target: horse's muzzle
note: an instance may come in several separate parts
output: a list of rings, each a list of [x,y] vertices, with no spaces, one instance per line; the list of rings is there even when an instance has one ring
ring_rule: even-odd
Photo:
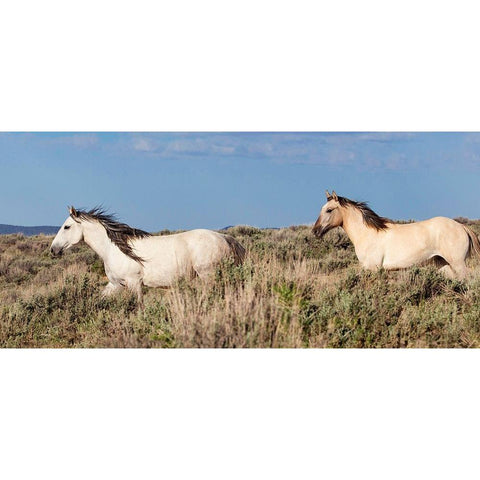
[[[318,238],[321,239],[330,229],[329,227],[315,226],[314,226],[312,230],[313,234]]]
[[[50,249],[50,253],[54,256],[61,256],[63,253],[64,249],[61,247],[56,247],[52,246]]]

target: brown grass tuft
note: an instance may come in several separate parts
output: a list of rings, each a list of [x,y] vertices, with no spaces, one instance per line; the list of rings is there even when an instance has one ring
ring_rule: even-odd
[[[448,280],[430,268],[413,268],[399,272],[365,272],[360,269],[351,244],[341,231],[332,231],[321,241],[314,238],[309,227],[299,226],[276,230],[263,230],[243,226],[230,228],[227,233],[238,240],[248,250],[243,266],[229,261],[219,266],[215,275],[209,280],[179,281],[172,289],[145,289],[145,311],[139,311],[134,297],[127,292],[110,299],[103,299],[99,293],[106,282],[102,262],[85,244],[72,249],[60,259],[52,259],[47,252],[52,237],[0,236],[0,345],[4,347],[223,347],[231,348],[348,347],[480,347],[480,278],[478,260],[470,260],[473,276],[464,282]],[[468,225],[478,233],[479,223],[470,221]]]

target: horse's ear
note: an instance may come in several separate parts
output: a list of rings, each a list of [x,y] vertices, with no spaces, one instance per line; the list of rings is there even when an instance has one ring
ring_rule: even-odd
[[[72,217],[76,217],[78,214],[74,207],[72,206],[69,207],[69,212]]]
[[[334,192],[336,191],[332,191],[332,195],[331,195],[334,200],[337,201],[338,201],[338,197],[336,193]]]
[[[330,200],[332,198],[330,192],[329,194],[328,190],[325,191],[327,200]]]

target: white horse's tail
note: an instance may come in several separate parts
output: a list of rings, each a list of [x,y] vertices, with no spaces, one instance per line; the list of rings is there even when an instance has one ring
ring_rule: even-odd
[[[224,237],[229,246],[232,253],[234,257],[234,261],[236,265],[241,265],[244,261],[246,253],[245,249],[236,239],[229,235],[224,235]]]
[[[463,226],[469,238],[469,247],[468,254],[471,255],[474,253],[479,256],[480,256],[480,243],[479,238],[475,232],[470,228],[464,225]]]

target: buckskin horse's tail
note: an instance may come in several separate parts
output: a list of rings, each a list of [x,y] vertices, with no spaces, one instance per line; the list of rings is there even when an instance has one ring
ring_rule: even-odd
[[[480,243],[479,238],[475,232],[470,228],[464,225],[463,226],[469,238],[469,247],[468,254],[471,255],[474,253],[478,256],[480,256]]]
[[[234,257],[234,261],[236,265],[241,265],[244,261],[246,253],[245,249],[236,239],[229,235],[224,235],[224,237],[227,242]]]

